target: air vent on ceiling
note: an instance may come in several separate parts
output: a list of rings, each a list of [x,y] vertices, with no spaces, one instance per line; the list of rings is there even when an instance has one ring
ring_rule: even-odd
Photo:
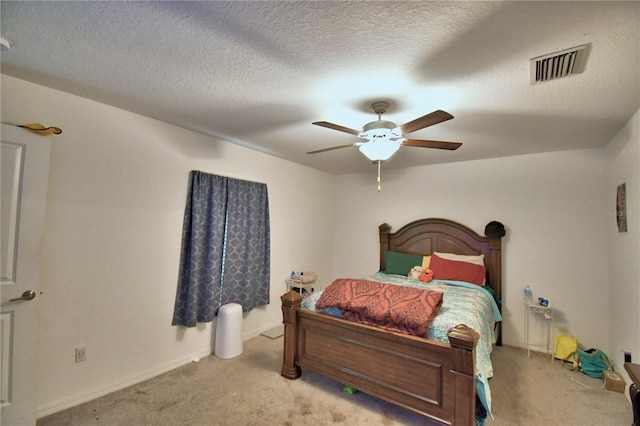
[[[584,71],[587,57],[590,49],[590,44],[587,44],[530,59],[531,79],[531,85],[544,82],[581,73]]]

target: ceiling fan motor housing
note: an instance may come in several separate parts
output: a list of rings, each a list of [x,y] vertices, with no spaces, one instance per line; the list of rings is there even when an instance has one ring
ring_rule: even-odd
[[[395,123],[388,121],[383,120],[379,120],[377,121],[371,122],[367,124],[363,127],[363,133],[370,131],[368,130],[383,129],[390,129],[390,130],[394,129],[398,127]]]
[[[386,113],[387,110],[389,106],[389,103],[384,101],[378,101],[380,102],[375,102],[372,104],[372,108],[375,114],[380,115]]]

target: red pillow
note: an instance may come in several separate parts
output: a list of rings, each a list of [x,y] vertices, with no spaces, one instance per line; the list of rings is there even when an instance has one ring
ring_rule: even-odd
[[[433,279],[462,281],[482,286],[486,275],[486,268],[482,265],[478,265],[461,261],[455,261],[441,258],[432,253],[429,269],[433,270],[434,274]]]

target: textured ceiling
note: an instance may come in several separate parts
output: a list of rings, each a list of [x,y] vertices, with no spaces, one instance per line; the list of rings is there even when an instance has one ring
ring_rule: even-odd
[[[312,121],[327,121],[358,129],[376,118],[369,106],[375,100],[389,100],[392,106],[382,118],[401,124],[440,108],[455,115],[455,119],[412,133],[412,138],[463,142],[457,151],[404,147],[383,166],[393,168],[542,152],[603,146],[640,107],[640,2],[346,2],[334,1],[310,2],[237,1],[193,2],[1,2],[1,34],[15,41],[14,47],[1,53],[2,73],[125,109],[336,174],[370,170],[375,167],[353,147],[312,155],[305,152],[355,142],[352,135],[312,125]],[[589,55],[584,73],[531,86],[529,59],[591,42]]]

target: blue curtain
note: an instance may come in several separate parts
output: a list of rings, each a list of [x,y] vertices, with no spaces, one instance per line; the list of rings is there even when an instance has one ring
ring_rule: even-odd
[[[241,304],[245,312],[269,303],[270,277],[270,231],[267,186],[263,184],[213,175],[193,170],[190,175],[189,193],[185,209],[181,255],[177,292],[172,324],[193,327],[199,322],[211,322],[221,305],[234,302]]]

